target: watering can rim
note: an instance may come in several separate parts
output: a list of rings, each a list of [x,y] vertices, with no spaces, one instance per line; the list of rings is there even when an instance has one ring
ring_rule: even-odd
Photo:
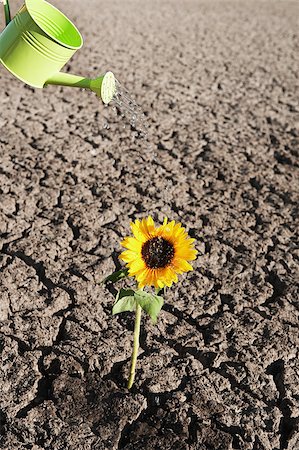
[[[83,38],[77,27],[74,24],[68,17],[57,8],[53,5],[45,0],[24,0],[24,3],[28,12],[32,19],[41,30],[49,37],[60,45],[70,49],[76,50],[80,49],[83,45]],[[38,3],[45,3],[47,4],[58,12],[65,18],[67,22],[69,22],[74,29],[78,35],[80,39],[80,45],[78,46],[74,46],[67,44],[51,34],[47,29],[40,24],[39,20],[34,17],[34,14],[31,9],[33,5],[35,5]]]

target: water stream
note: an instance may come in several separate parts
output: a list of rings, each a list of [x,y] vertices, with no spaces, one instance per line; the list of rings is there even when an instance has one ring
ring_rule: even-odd
[[[106,117],[103,124],[103,128],[107,130],[115,131],[116,129],[128,127],[131,132],[132,141],[138,145],[133,149],[145,161],[157,164],[157,173],[162,171],[160,158],[158,156],[155,146],[149,137],[149,126],[146,115],[126,88],[116,79],[116,92],[111,102],[105,107],[112,108],[117,120],[110,119]],[[172,200],[172,181],[164,179],[163,174],[161,177],[163,188],[160,187],[162,196],[165,202],[168,203]]]
[[[123,128],[130,127],[132,132],[132,138],[133,142],[136,139],[146,142],[148,137],[148,125],[146,117],[141,108],[133,98],[126,88],[116,79],[116,92],[112,100],[109,104],[109,107],[112,107],[112,111],[121,119],[121,127]],[[113,128],[113,119],[112,121],[106,118],[104,118],[103,128],[108,130]]]

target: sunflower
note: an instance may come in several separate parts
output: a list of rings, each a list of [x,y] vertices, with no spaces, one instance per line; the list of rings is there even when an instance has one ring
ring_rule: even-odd
[[[120,244],[127,249],[120,255],[120,259],[127,263],[129,274],[137,279],[139,288],[146,286],[154,286],[157,288],[170,287],[172,283],[178,281],[177,274],[193,270],[192,266],[187,262],[196,259],[197,252],[193,246],[195,240],[190,238],[181,224],[174,221],[169,222],[166,217],[162,225],[156,228],[153,219],[149,216],[147,219],[137,220],[130,225],[134,236],[126,237]]]

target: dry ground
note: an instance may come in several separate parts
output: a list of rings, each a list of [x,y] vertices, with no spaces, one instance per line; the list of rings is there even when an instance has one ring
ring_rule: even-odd
[[[294,450],[299,448],[298,312],[296,219],[298,215],[298,152],[299,120],[298,91],[298,5],[297,1],[119,0],[53,1],[77,24],[86,42],[66,69],[93,77],[110,68],[141,104],[149,120],[149,143],[132,139],[132,131],[113,115],[112,108],[104,109],[92,93],[51,86],[44,90],[29,88],[0,68],[0,129],[1,259],[0,416],[1,450],[99,450],[122,449],[221,450]],[[184,277],[179,285],[167,292],[166,303],[156,328],[144,317],[136,385],[129,394],[125,386],[129,363],[133,323],[132,313],[112,318],[113,289],[96,283],[118,266],[119,240],[129,232],[129,220],[150,214],[162,221],[164,215],[182,222],[196,239],[199,253],[194,272]],[[13,12],[22,3],[12,0]],[[110,129],[104,128],[104,115],[110,123]]]

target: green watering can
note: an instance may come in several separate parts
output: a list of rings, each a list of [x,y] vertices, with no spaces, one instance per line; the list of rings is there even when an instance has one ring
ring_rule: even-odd
[[[12,74],[27,84],[38,88],[42,88],[49,84],[92,89],[106,105],[111,101],[116,91],[116,83],[113,73],[109,72],[95,79],[90,79],[67,73],[59,72],[62,68],[83,44],[82,36],[72,22],[56,8],[44,0],[25,0],[24,4],[13,19],[11,20],[8,0],[3,0],[6,26],[0,35],[0,61]]]

